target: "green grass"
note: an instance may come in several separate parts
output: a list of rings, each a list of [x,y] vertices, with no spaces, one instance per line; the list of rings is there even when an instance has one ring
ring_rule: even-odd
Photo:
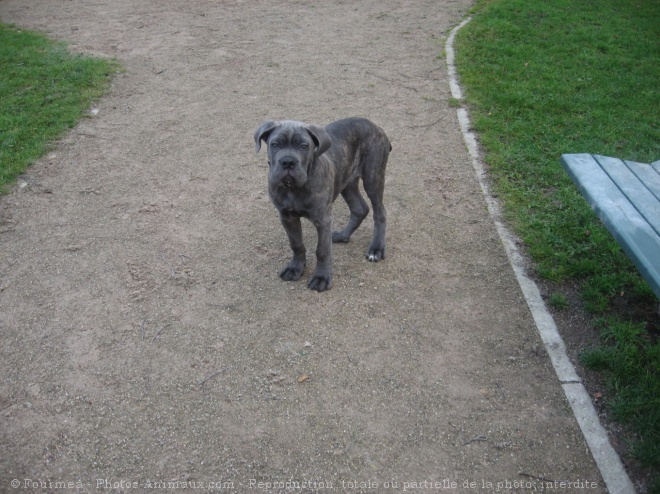
[[[33,162],[44,154],[51,143],[74,125],[95,100],[107,90],[111,74],[119,69],[115,61],[92,58],[69,53],[63,43],[56,43],[39,34],[0,24],[0,190],[15,179]]]
[[[558,310],[564,310],[568,308],[569,304],[568,300],[564,294],[558,293],[552,293],[549,297],[548,301],[550,305],[554,308]]]
[[[626,354],[631,367],[657,385],[660,378],[658,343],[643,329],[657,323],[650,314],[645,320],[624,307],[646,307],[648,315],[658,302],[652,291],[586,203],[559,163],[560,154],[588,152],[648,163],[660,159],[660,94],[658,83],[660,79],[660,2],[653,0],[483,0],[475,7],[473,20],[458,33],[456,41],[457,65],[475,131],[479,133],[484,155],[508,221],[524,241],[539,276],[558,283],[579,283],[585,307],[597,316],[610,316],[603,346],[598,351],[613,357],[632,347],[641,350]],[[615,411],[630,407],[631,413],[613,413],[615,417],[627,423],[640,433],[641,441],[634,451],[641,462],[652,468],[660,469],[657,412],[658,402],[641,389],[645,386],[619,375],[621,367],[594,363],[592,353],[585,361],[600,368],[607,375],[614,394],[610,404]],[[556,296],[551,302],[558,307],[566,303]],[[626,329],[634,319],[635,335]]]
[[[652,344],[643,324],[635,323],[625,323],[609,319],[603,319],[598,322],[602,329],[602,337],[607,344],[584,352],[581,357],[584,364],[589,367],[606,373],[609,387],[616,392],[613,398],[608,402],[614,419],[630,424],[640,438],[633,447],[635,456],[645,459],[648,466],[660,465],[660,379],[660,345]]]

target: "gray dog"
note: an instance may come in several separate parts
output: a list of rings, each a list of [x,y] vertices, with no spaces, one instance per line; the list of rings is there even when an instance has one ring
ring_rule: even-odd
[[[373,207],[374,227],[373,237],[367,253],[367,260],[376,262],[385,258],[386,215],[383,200],[386,163],[392,146],[384,131],[366,118],[347,118],[321,127],[294,121],[266,121],[254,133],[257,153],[263,139],[268,145],[269,183],[269,197],[279,212],[281,221],[288,235],[293,257],[279,275],[284,281],[297,280],[302,276],[306,263],[306,251],[303,243],[300,217],[307,217],[317,227],[318,239],[316,252],[317,266],[308,286],[312,290],[323,291],[332,288],[332,242],[346,242],[368,214],[369,209],[359,190],[359,179],[362,178],[364,187]],[[347,225],[342,231],[332,232],[332,204],[340,193],[347,203],[351,214]]]

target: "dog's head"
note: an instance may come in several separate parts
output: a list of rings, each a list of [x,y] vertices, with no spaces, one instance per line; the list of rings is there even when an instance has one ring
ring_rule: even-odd
[[[256,151],[259,152],[262,140],[268,144],[269,182],[276,186],[282,185],[288,188],[302,187],[306,183],[315,159],[324,153],[332,145],[332,140],[324,128],[289,120],[284,121],[266,121],[256,131],[254,135],[256,146]]]

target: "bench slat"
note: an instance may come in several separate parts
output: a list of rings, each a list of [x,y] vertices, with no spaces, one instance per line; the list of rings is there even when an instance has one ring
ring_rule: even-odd
[[[660,234],[660,203],[656,197],[647,186],[644,182],[640,181],[637,175],[620,159],[595,155],[594,158],[631,203],[651,226],[657,234]],[[660,194],[660,187],[657,192]]]
[[[588,154],[566,154],[561,156],[561,163],[597,215],[617,241],[624,251],[633,262],[647,281],[656,295],[660,298],[660,236],[632,204],[626,196],[612,180],[592,155]]]
[[[654,169],[652,165],[648,164],[638,163],[624,160],[624,162],[633,173],[638,177],[640,181],[644,183],[649,190],[653,193],[656,198],[660,201],[660,166],[658,170]]]
[[[654,170],[660,174],[660,161],[657,161],[650,164],[650,165]]]

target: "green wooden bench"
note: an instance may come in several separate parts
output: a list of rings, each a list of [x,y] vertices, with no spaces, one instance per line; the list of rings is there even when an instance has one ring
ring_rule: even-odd
[[[597,215],[617,241],[627,255],[637,267],[656,295],[660,299],[660,161],[650,164],[637,163],[609,157],[587,154],[564,154],[561,158],[561,163]]]

